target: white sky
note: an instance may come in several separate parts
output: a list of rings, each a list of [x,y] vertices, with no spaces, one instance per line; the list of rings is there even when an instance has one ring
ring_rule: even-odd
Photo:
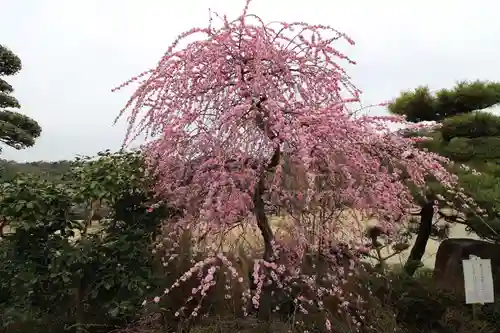
[[[4,148],[1,158],[20,160],[46,160],[69,159],[78,154],[94,154],[100,150],[119,148],[125,133],[125,124],[112,126],[113,120],[132,92],[130,89],[115,93],[109,91],[132,76],[155,65],[170,43],[178,34],[195,26],[207,26],[209,8],[236,18],[243,5],[243,0],[140,0],[0,0],[0,43],[10,48],[21,57],[24,67],[19,75],[7,79],[15,88],[15,95],[23,106],[21,111],[37,120],[41,124],[43,133],[34,147],[20,151]],[[498,18],[500,3],[490,0],[467,1],[463,0],[448,1],[354,0],[309,0],[305,1],[273,0],[253,0],[250,12],[259,14],[265,21],[280,20],[328,24],[350,35],[358,43],[345,52],[359,63],[348,70],[357,86],[364,90],[363,104],[379,103],[397,97],[400,91],[426,84],[435,89],[450,87],[458,80],[469,79],[500,80],[500,22]],[[378,115],[385,110],[374,110]]]

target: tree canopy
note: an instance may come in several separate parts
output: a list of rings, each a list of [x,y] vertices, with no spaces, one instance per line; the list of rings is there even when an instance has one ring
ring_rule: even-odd
[[[60,180],[63,174],[69,170],[71,165],[71,161],[65,160],[50,162],[46,161],[26,162],[19,162],[1,159],[0,160],[0,181],[7,181],[13,179],[18,174],[28,174],[37,175],[45,179]]]
[[[477,81],[470,82],[465,81],[457,83],[452,89],[442,89],[432,94],[428,86],[421,86],[411,91],[402,92],[400,96],[388,106],[389,111],[394,114],[405,116],[408,121],[412,122],[431,121],[435,121],[439,122],[447,118],[470,112],[487,108],[500,102],[500,83],[493,82]]]
[[[95,157],[85,157],[70,161],[33,163],[12,178],[0,183],[0,330],[26,332],[49,330],[55,332],[67,331],[70,325],[84,325],[88,323],[100,326],[100,330],[71,330],[78,332],[103,332],[104,324],[128,323],[141,315],[140,304],[153,287],[160,281],[156,276],[152,254],[148,248],[162,221],[171,211],[163,203],[154,201],[150,192],[150,184],[155,180],[145,174],[142,165],[142,154],[136,151],[112,153],[106,150]],[[43,169],[52,168],[59,171],[63,179],[48,179],[36,172],[36,167]],[[103,205],[107,206],[109,213],[95,220],[94,210]],[[81,207],[86,214],[78,214],[75,209]]]
[[[441,125],[436,131],[425,133],[433,139],[420,143],[421,147],[450,159],[455,163],[451,168],[459,177],[459,183],[479,207],[479,211],[461,203],[457,203],[445,196],[440,206],[452,206],[461,217],[454,215],[445,217],[450,221],[465,223],[481,237],[499,240],[500,228],[500,117],[481,110],[500,103],[500,83],[477,81],[459,83],[452,89],[443,89],[433,94],[427,87],[420,87],[411,92],[403,92],[388,108],[391,113],[406,116],[408,120],[413,122],[428,121],[437,121]],[[439,193],[439,185],[435,188]]]
[[[20,113],[5,109],[8,108],[20,108],[21,106],[17,99],[10,94],[14,91],[13,87],[2,78],[0,78],[0,142],[16,149],[21,149],[33,146],[36,139],[41,135],[41,129],[38,123],[29,117]],[[9,76],[17,74],[21,70],[22,66],[21,59],[9,49],[0,44],[0,76]]]
[[[331,296],[343,288],[340,270],[334,268],[342,264],[331,247],[345,240],[352,249],[367,241],[363,224],[338,217],[349,210],[378,219],[390,238],[413,203],[409,183],[421,188],[427,177],[432,177],[450,189],[454,187],[455,177],[444,168],[445,158],[417,149],[413,140],[391,132],[384,122],[395,117],[356,117],[352,105],[360,100],[360,91],[351,83],[340,62],[355,63],[333,47],[334,42],[354,43],[349,37],[328,26],[281,22],[266,24],[257,16],[248,14],[248,0],[242,14],[233,21],[223,18],[220,27],[194,28],[182,34],[169,48],[157,67],[124,84],[145,78],[123,112],[130,111],[130,130],[127,135],[144,133],[153,135],[153,141],[145,147],[152,173],[158,175],[156,194],[183,210],[183,214],[168,225],[176,231],[191,229],[195,235],[223,235],[238,227],[259,229],[263,242],[262,260],[255,261],[254,277],[257,290],[252,296],[253,305],[259,309],[264,281],[269,278],[287,286],[299,281],[315,295],[325,295],[321,286],[312,281],[328,281],[335,287],[327,289]],[[190,277],[196,270],[204,277],[202,267],[210,266],[205,280],[212,281],[213,273],[228,262],[220,243],[214,242],[202,250],[212,258],[198,263],[185,276]],[[265,205],[277,207],[294,222],[289,224],[293,240],[280,237],[273,231]],[[330,265],[321,279],[318,272],[301,272],[301,264],[309,251],[317,251]],[[181,40],[199,35],[199,39],[180,48]],[[300,179],[293,188],[284,186],[291,178]],[[293,167],[297,172],[292,174],[285,172],[286,167]],[[402,154],[412,158],[401,159]]]

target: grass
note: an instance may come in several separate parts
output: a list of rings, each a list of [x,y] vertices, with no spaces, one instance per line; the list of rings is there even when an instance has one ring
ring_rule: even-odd
[[[248,250],[258,251],[262,248],[263,244],[262,238],[256,225],[252,223],[242,223],[223,236],[213,237],[205,242],[219,244],[226,251],[230,251],[242,247]],[[344,225],[355,224],[354,230],[358,230],[363,233],[366,227],[376,224],[376,220],[371,219],[364,217],[359,213],[350,211],[343,211],[338,217],[336,222],[340,225]],[[296,222],[289,216],[270,216],[271,227],[279,239],[293,239],[293,231],[291,227]],[[433,268],[440,241],[431,239],[427,243],[426,253],[422,260],[424,267]],[[479,238],[474,234],[467,233],[465,226],[460,224],[453,224],[450,229],[450,238]],[[405,263],[411,250],[411,246],[410,248],[388,259],[386,264],[395,265],[401,265]],[[382,255],[387,257],[391,252],[391,248],[382,249]],[[338,237],[338,239],[343,239],[353,238],[348,235],[343,237]],[[414,243],[416,236],[415,234],[410,241],[410,245]]]

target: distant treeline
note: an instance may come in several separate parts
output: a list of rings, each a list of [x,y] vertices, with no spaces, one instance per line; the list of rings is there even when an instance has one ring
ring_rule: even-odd
[[[3,181],[11,179],[17,174],[21,173],[28,174],[38,174],[44,178],[51,179],[57,179],[70,168],[72,162],[65,160],[50,162],[45,161],[27,162],[23,163],[4,159],[0,159],[0,180]]]

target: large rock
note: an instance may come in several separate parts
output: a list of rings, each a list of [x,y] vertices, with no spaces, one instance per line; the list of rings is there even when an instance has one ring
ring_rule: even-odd
[[[434,277],[438,286],[456,291],[460,294],[464,294],[464,285],[462,259],[468,259],[472,255],[485,259],[490,259],[491,261],[494,285],[495,294],[500,294],[500,244],[495,244],[479,240],[463,238],[451,238],[443,241],[440,245],[437,252],[434,270]]]

